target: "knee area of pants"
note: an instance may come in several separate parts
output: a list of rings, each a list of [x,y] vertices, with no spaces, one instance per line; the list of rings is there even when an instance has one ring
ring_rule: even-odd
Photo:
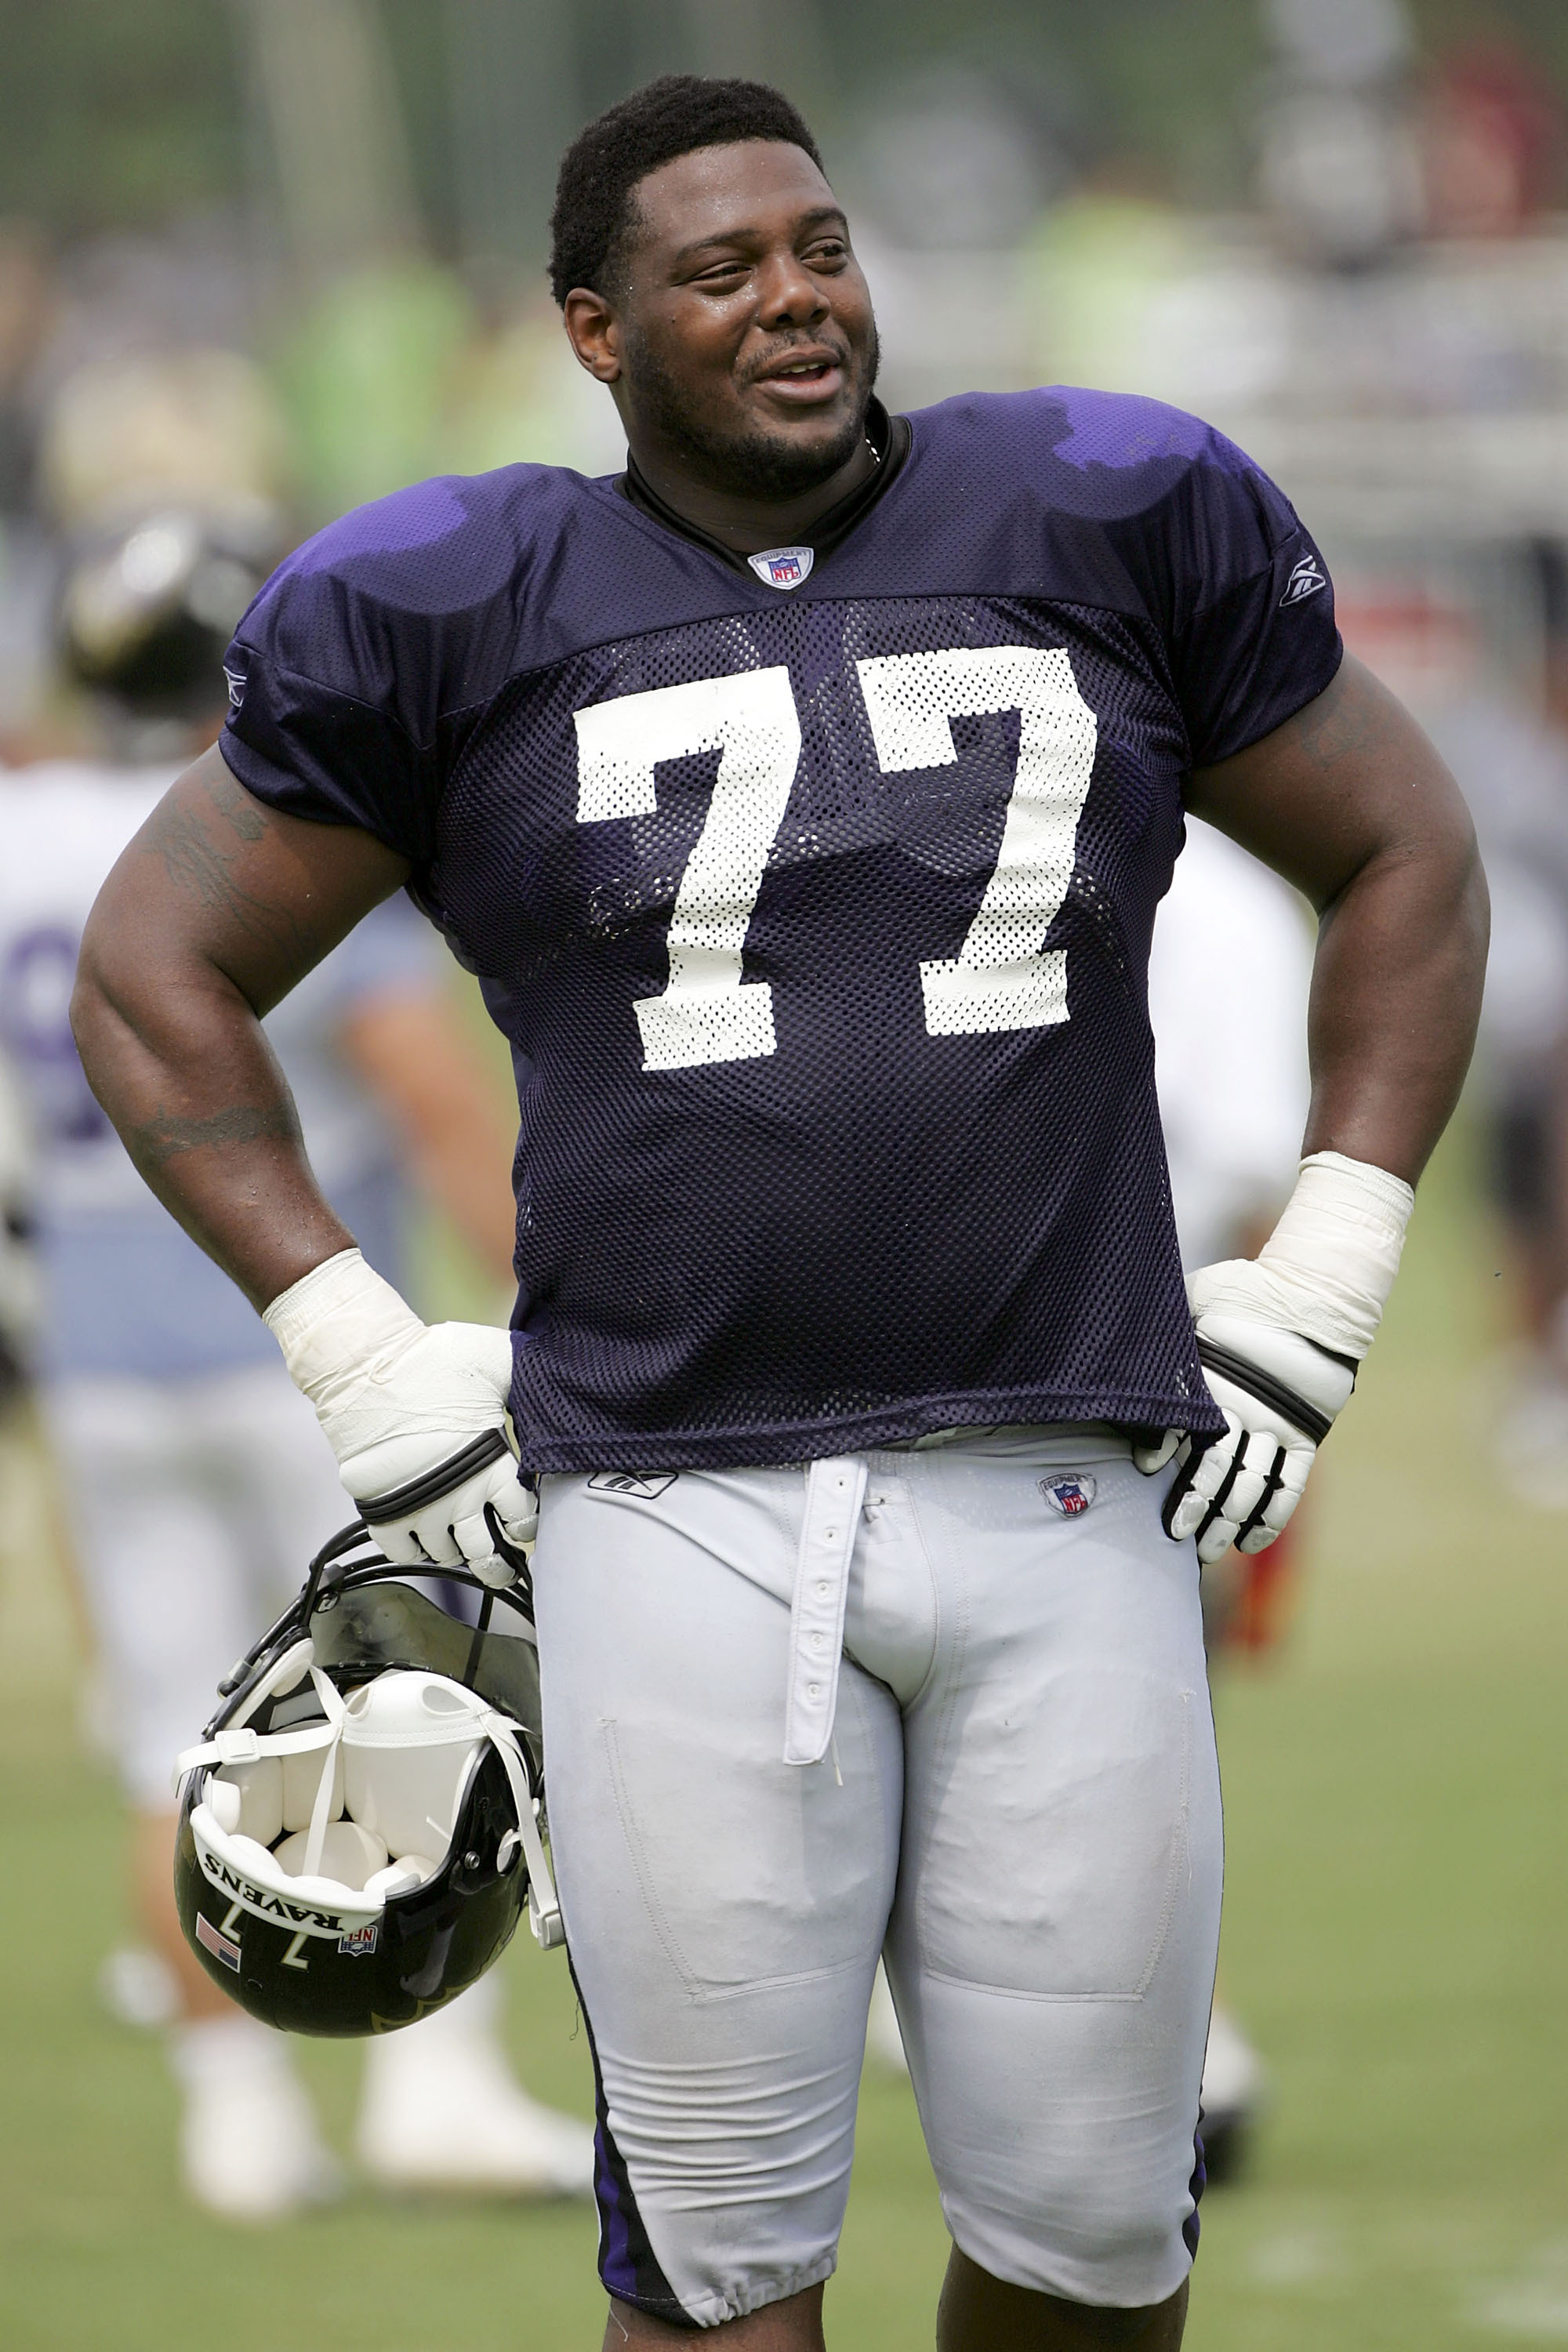
[[[1096,2342],[1138,2344],[1141,2331],[1174,2290],[1191,2265],[1178,2215],[1172,2214],[1168,2200],[1158,2218],[1145,2212],[1131,2220],[1105,2213],[1065,2213],[1059,2205],[979,2216],[946,2208],[949,2225],[967,2259],[996,2279],[1012,2281],[1024,2290],[1068,2307]]]

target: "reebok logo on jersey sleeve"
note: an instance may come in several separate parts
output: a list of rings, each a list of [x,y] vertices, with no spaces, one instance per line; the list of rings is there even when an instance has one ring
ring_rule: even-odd
[[[1328,587],[1329,583],[1314,555],[1309,554],[1299,561],[1292,569],[1284,593],[1279,601],[1281,608],[1296,604]]]

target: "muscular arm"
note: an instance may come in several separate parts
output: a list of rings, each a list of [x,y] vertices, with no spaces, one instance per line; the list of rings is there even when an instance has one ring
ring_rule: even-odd
[[[1308,1020],[1313,1088],[1304,1151],[1334,1150],[1415,1182],[1456,1102],[1473,1046],[1486,956],[1489,906],[1471,823],[1458,788],[1421,730],[1363,666],[1348,656],[1330,688],[1275,732],[1231,759],[1194,774],[1188,804],[1304,891],[1321,919]]]
[[[147,1182],[184,1227],[261,1308],[313,1266],[353,1243],[321,1195],[304,1154],[293,1103],[259,1019],[407,875],[407,863],[362,831],[302,822],[274,811],[242,789],[214,746],[178,780],[117,862],[96,902],[84,938],[71,1015],[89,1080]]]

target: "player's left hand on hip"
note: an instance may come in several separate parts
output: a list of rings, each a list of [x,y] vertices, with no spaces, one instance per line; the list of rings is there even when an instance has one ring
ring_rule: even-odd
[[[265,1318],[280,1342],[289,1371],[312,1405],[338,1460],[342,1483],[387,1556],[401,1565],[468,1566],[487,1583],[504,1588],[517,1573],[519,1549],[537,1532],[537,1497],[521,1477],[504,1430],[512,1360],[510,1334],[501,1328],[455,1323],[427,1327],[354,1250],[323,1262],[268,1306]]]
[[[1247,1553],[1262,1550],[1282,1531],[1297,1506],[1319,1445],[1354,1386],[1355,1365],[1327,1353],[1298,1334],[1237,1310],[1249,1287],[1257,1290],[1258,1265],[1235,1260],[1196,1271],[1187,1284],[1207,1386],[1226,1418],[1225,1434],[1210,1439],[1176,1435],[1176,1445],[1153,1449],[1179,1465],[1161,1514],[1165,1531],[1175,1541],[1195,1537],[1200,1560],[1215,1561],[1235,1544]],[[1207,1301],[1217,1293],[1227,1302],[1220,1311],[1209,1311]]]
[[[1207,1386],[1225,1418],[1225,1433],[1211,1438],[1169,1430],[1159,1444],[1134,1448],[1135,1465],[1151,1475],[1175,1459],[1178,1468],[1162,1510],[1163,1525],[1173,1540],[1195,1539],[1201,1561],[1216,1561],[1234,1544],[1247,1554],[1264,1549],[1289,1524],[1320,1445],[1353,1388],[1357,1368],[1375,1332],[1397,1266],[1414,1194],[1402,1179],[1334,1153],[1320,1153],[1305,1161],[1292,1199],[1257,1261],[1228,1261],[1197,1270],[1188,1278],[1188,1294]]]

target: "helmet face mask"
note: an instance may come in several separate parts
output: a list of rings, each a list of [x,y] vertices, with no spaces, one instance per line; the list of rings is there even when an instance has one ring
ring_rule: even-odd
[[[379,1576],[346,1579],[325,1588],[310,1614],[308,1627],[319,1663],[347,1686],[392,1667],[416,1668],[441,1674],[471,1688],[522,1727],[537,1778],[542,1769],[538,1663],[531,1625],[521,1602],[502,1592],[487,1625],[470,1627],[407,1580],[408,1570],[384,1567]]]
[[[510,1940],[526,1899],[536,1937],[547,1947],[563,1939],[543,1843],[537,1664],[525,1581],[497,1594],[465,1574],[442,1575],[436,1590],[461,1603],[465,1585],[478,1597],[477,1622],[468,1623],[376,1552],[342,1561],[370,1539],[355,1527],[319,1554],[300,1597],[226,1680],[225,1703],[179,1765],[175,1895],[186,1937],[209,1976],[255,2017],[287,2031],[339,2036],[382,2032],[417,2021],[474,1982]]]

